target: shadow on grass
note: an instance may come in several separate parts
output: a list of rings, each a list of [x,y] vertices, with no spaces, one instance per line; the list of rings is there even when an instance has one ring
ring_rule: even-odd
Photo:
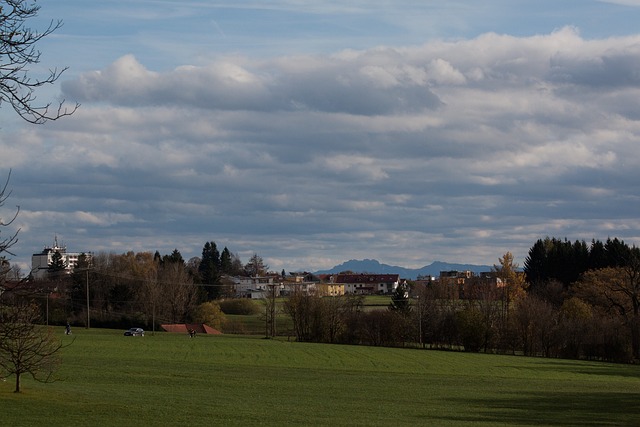
[[[507,398],[489,399],[485,398],[469,399],[465,400],[468,411],[459,415],[445,418],[449,421],[470,422],[480,422],[490,424],[530,425],[561,426],[583,426],[587,425],[608,426],[635,426],[640,425],[640,393],[612,393],[592,391],[587,391],[575,394],[563,393],[529,393]]]
[[[617,364],[594,361],[578,361],[558,359],[554,359],[538,358],[538,360],[529,362],[533,369],[537,369],[548,372],[557,372],[563,375],[569,374],[592,375],[610,377],[635,378],[640,380],[640,369],[637,365],[625,364]],[[506,365],[501,367],[509,369],[511,365]]]

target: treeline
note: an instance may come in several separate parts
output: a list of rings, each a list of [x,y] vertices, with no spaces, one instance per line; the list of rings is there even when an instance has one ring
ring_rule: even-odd
[[[532,289],[543,288],[552,280],[561,282],[564,287],[569,287],[580,279],[581,275],[590,270],[625,267],[638,255],[638,248],[629,246],[617,238],[607,239],[604,243],[598,240],[593,240],[589,245],[584,241],[571,241],[548,237],[539,240],[532,246],[524,263],[524,271],[528,282]]]
[[[172,253],[163,255],[158,252],[97,253],[92,256],[81,254],[73,273],[67,274],[60,256],[53,255],[46,279],[27,282],[5,296],[5,300],[12,294],[26,298],[34,298],[41,304],[46,323],[85,325],[89,322],[91,326],[104,327],[118,327],[140,326],[149,328],[162,323],[177,323],[210,321],[217,315],[211,311],[220,309],[214,304],[204,304],[210,301],[235,295],[233,284],[224,278],[228,276],[259,274],[265,273],[267,267],[260,256],[254,254],[246,264],[226,247],[219,251],[214,241],[204,243],[201,257],[193,257],[186,262],[177,248]]]
[[[408,310],[380,309],[366,310],[362,296],[348,295],[337,297],[321,297],[315,294],[295,293],[284,302],[284,310],[292,319],[294,336],[300,341],[380,346],[419,346],[424,348],[536,356],[587,359],[626,362],[632,361],[630,338],[613,317],[599,318],[590,306],[576,298],[569,299],[560,307],[554,306],[533,295],[526,294],[514,302],[506,317],[497,294],[487,289],[486,295],[494,294],[490,300],[461,300],[453,298],[450,285],[435,282],[431,285],[414,285],[412,291],[413,299]]]
[[[511,253],[506,253],[492,269],[497,278],[495,282],[473,278],[460,285],[438,280],[428,283],[409,283],[408,289],[398,288],[388,309],[366,310],[361,297],[351,296],[324,298],[314,294],[295,293],[285,302],[284,310],[292,318],[294,336],[301,341],[308,341],[389,346],[417,345],[440,349],[455,349],[549,357],[577,358],[623,362],[640,361],[640,251],[617,239],[588,244],[547,237],[536,242],[530,250],[523,269],[514,263]]]
[[[625,362],[640,360],[640,250],[617,239],[587,242],[553,238],[537,240],[529,251],[522,269],[514,263],[512,254],[506,253],[493,268],[494,280],[466,279],[463,284],[440,281],[409,283],[407,287],[399,286],[387,309],[371,309],[363,304],[362,296],[322,297],[312,292],[293,291],[282,303],[283,310],[291,319],[291,330],[279,332],[292,334],[300,341],[389,346],[417,345],[432,348],[603,360]],[[219,252],[215,242],[205,242],[201,256],[185,261],[177,249],[167,256],[149,252],[117,254],[96,254],[91,259],[82,256],[72,275],[62,274],[58,258],[51,264],[49,285],[32,288],[46,291],[47,322],[84,324],[90,320],[92,326],[116,327],[157,325],[161,323],[214,322],[221,304],[211,303],[234,295],[233,283],[225,282],[227,276],[265,274],[268,268],[256,253],[246,264],[226,248]],[[265,314],[267,335],[274,323],[279,305],[267,300]],[[40,292],[43,312],[46,304]]]

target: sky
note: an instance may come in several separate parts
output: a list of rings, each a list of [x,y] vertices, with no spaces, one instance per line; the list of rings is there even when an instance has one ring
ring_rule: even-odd
[[[19,216],[11,226],[0,229],[0,238],[19,228],[19,239],[9,260],[28,273],[31,255],[57,240],[73,252],[180,251],[185,259],[200,255],[205,242],[213,241],[247,261],[255,252],[275,271],[318,271],[352,259],[371,259],[414,269],[438,261],[493,265],[508,251],[521,266],[534,241],[547,236],[588,241],[617,237],[629,244],[640,245],[640,151],[637,146],[640,135],[640,0],[436,1],[305,1],[73,0],[39,0],[40,15],[29,24],[43,30],[51,20],[63,20],[64,26],[40,42],[41,62],[30,68],[33,77],[45,77],[48,69],[69,67],[57,82],[37,92],[40,103],[62,100],[82,105],[74,115],[40,126],[23,122],[7,104],[0,104],[0,177],[10,174],[10,197],[0,209],[0,218],[10,218],[20,206]]]

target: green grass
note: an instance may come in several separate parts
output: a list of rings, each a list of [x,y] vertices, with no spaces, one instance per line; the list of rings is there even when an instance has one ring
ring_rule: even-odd
[[[15,426],[146,426],[273,425],[380,426],[451,425],[544,425],[567,426],[640,425],[640,371],[638,366],[464,353],[300,343],[243,336],[200,336],[190,340],[186,335],[161,333],[144,337],[123,337],[121,331],[76,329],[73,344],[64,349],[59,383],[41,384],[25,378],[22,393],[14,394],[11,379],[0,383],[0,424]]]
[[[366,295],[364,298],[364,307],[371,307],[384,308],[389,307],[392,298],[388,295]]]
[[[262,300],[257,300],[255,304],[259,304],[260,308],[258,313],[250,315],[233,315],[229,314],[225,315],[227,322],[222,329],[226,334],[240,334],[265,335],[265,321],[264,304]],[[284,336],[293,336],[293,325],[290,316],[286,315],[283,309],[284,298],[277,299],[277,316],[276,325],[277,335]],[[391,299],[389,295],[367,295],[364,299],[364,310],[366,311],[386,309],[390,305]]]

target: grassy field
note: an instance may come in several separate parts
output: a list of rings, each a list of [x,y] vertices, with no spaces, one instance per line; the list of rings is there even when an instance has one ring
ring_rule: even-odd
[[[257,314],[249,315],[226,315],[227,322],[223,328],[224,333],[233,334],[249,334],[258,335],[265,334],[265,319],[264,306],[262,301],[258,300],[254,302],[260,306],[260,310]],[[284,313],[283,307],[284,299],[278,299],[277,304],[277,318],[276,325],[277,335],[284,336],[293,336],[293,325],[290,317]],[[391,297],[387,295],[367,295],[364,299],[364,310],[366,311],[386,309],[390,305]]]
[[[163,333],[141,337],[123,337],[121,331],[76,329],[73,344],[64,350],[59,383],[41,384],[25,378],[22,393],[14,395],[11,379],[0,383],[0,424],[15,426],[144,426],[275,425],[378,426],[453,425],[544,425],[569,426],[640,425],[640,370],[638,366],[464,353],[300,343],[243,336],[189,336]]]

